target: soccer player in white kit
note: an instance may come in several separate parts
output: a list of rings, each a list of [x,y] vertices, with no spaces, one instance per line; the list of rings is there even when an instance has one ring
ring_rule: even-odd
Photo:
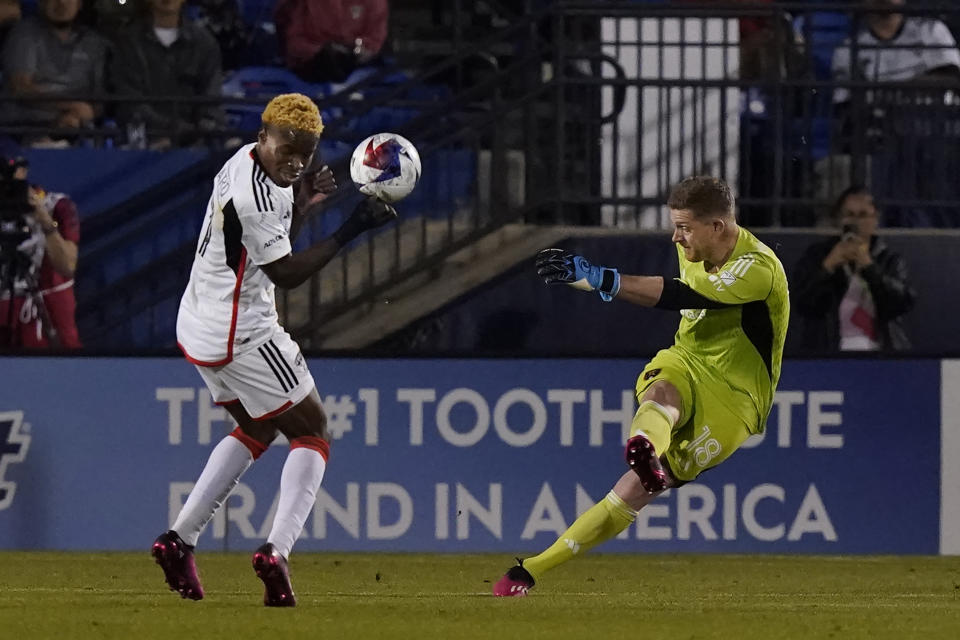
[[[201,532],[237,484],[241,476],[281,432],[291,444],[281,477],[279,502],[269,537],[253,554],[253,568],[265,586],[264,603],[268,606],[295,606],[295,596],[290,582],[287,559],[311,510],[325,470],[330,448],[325,416],[312,376],[296,343],[280,325],[275,303],[275,286],[286,289],[298,286],[329,262],[338,250],[359,234],[397,218],[393,207],[373,198],[364,199],[334,234],[304,251],[292,254],[291,241],[307,210],[336,188],[329,168],[307,174],[323,125],[315,103],[300,93],[276,96],[265,108],[257,142],[241,147],[217,174],[200,235],[189,283],[181,301],[177,324],[177,342],[188,361],[195,364],[217,404],[225,406],[239,426],[215,446],[195,486],[171,528],[155,540],[151,551],[170,588],[185,598],[200,600],[204,595],[192,553]]]

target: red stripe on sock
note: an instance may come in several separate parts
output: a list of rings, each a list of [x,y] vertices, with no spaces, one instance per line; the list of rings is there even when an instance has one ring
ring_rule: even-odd
[[[256,460],[269,448],[264,444],[258,441],[246,434],[237,426],[229,435],[232,436],[241,442],[250,452],[254,460]]]
[[[327,461],[329,456],[329,445],[327,441],[320,437],[314,436],[301,436],[291,440],[290,445],[291,449],[300,448],[307,448],[316,451]]]

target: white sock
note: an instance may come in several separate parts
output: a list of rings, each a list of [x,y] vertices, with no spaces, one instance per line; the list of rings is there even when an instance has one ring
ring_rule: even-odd
[[[228,436],[219,442],[212,452],[201,474],[172,527],[188,545],[194,546],[204,528],[232,491],[245,471],[251,466],[253,459],[251,451],[236,437]]]
[[[272,528],[267,540],[283,557],[288,558],[292,547],[302,531],[305,522],[315,504],[316,495],[322,481],[326,465],[324,458],[317,450],[304,447],[298,447],[290,450],[282,471],[279,502]]]

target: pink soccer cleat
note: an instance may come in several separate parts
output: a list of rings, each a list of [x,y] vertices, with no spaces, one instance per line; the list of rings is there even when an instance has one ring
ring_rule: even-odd
[[[178,592],[183,599],[201,600],[204,594],[195,563],[193,551],[193,547],[186,544],[175,531],[171,530],[157,537],[150,551],[157,564],[161,567],[170,590]]]
[[[522,567],[522,561],[518,560],[518,564],[507,571],[493,587],[493,595],[499,597],[523,597],[527,595],[530,588],[535,585],[535,580],[527,570]]]
[[[287,560],[283,556],[276,552],[272,544],[266,543],[257,549],[253,556],[252,563],[257,576],[262,580],[265,586],[264,601],[264,606],[283,607],[292,607],[296,605],[296,600],[290,580]]]
[[[636,435],[628,440],[625,449],[625,459],[628,465],[639,477],[641,484],[648,493],[657,493],[666,489],[668,482],[668,475],[655,451],[653,446],[649,439],[642,435]]]

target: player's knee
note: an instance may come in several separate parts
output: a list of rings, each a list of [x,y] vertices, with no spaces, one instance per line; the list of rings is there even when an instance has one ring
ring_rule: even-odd
[[[290,445],[291,451],[300,448],[308,449],[319,453],[326,462],[329,458],[330,450],[329,440],[319,436],[299,436],[290,439]]]
[[[662,407],[671,407],[678,411],[682,403],[681,394],[673,384],[666,380],[658,380],[648,387],[639,400],[641,404],[645,402],[653,402]]]
[[[326,414],[318,402],[313,409],[304,418],[295,434],[288,435],[291,449],[306,448],[318,452],[326,461],[329,457],[331,439],[327,425],[328,421]]]
[[[229,435],[236,439],[248,449],[253,459],[256,460],[265,452],[269,445],[276,436],[276,430],[271,428],[251,423],[243,426],[245,427],[237,426]]]
[[[304,419],[299,430],[305,435],[321,438],[328,441],[330,440],[330,436],[328,428],[328,420],[326,412],[320,402],[310,402],[310,410],[303,414]]]
[[[328,420],[325,411],[321,408],[318,413],[318,415],[311,426],[314,430],[313,436],[314,435],[323,439],[329,442],[330,440],[330,436],[328,428]]]

